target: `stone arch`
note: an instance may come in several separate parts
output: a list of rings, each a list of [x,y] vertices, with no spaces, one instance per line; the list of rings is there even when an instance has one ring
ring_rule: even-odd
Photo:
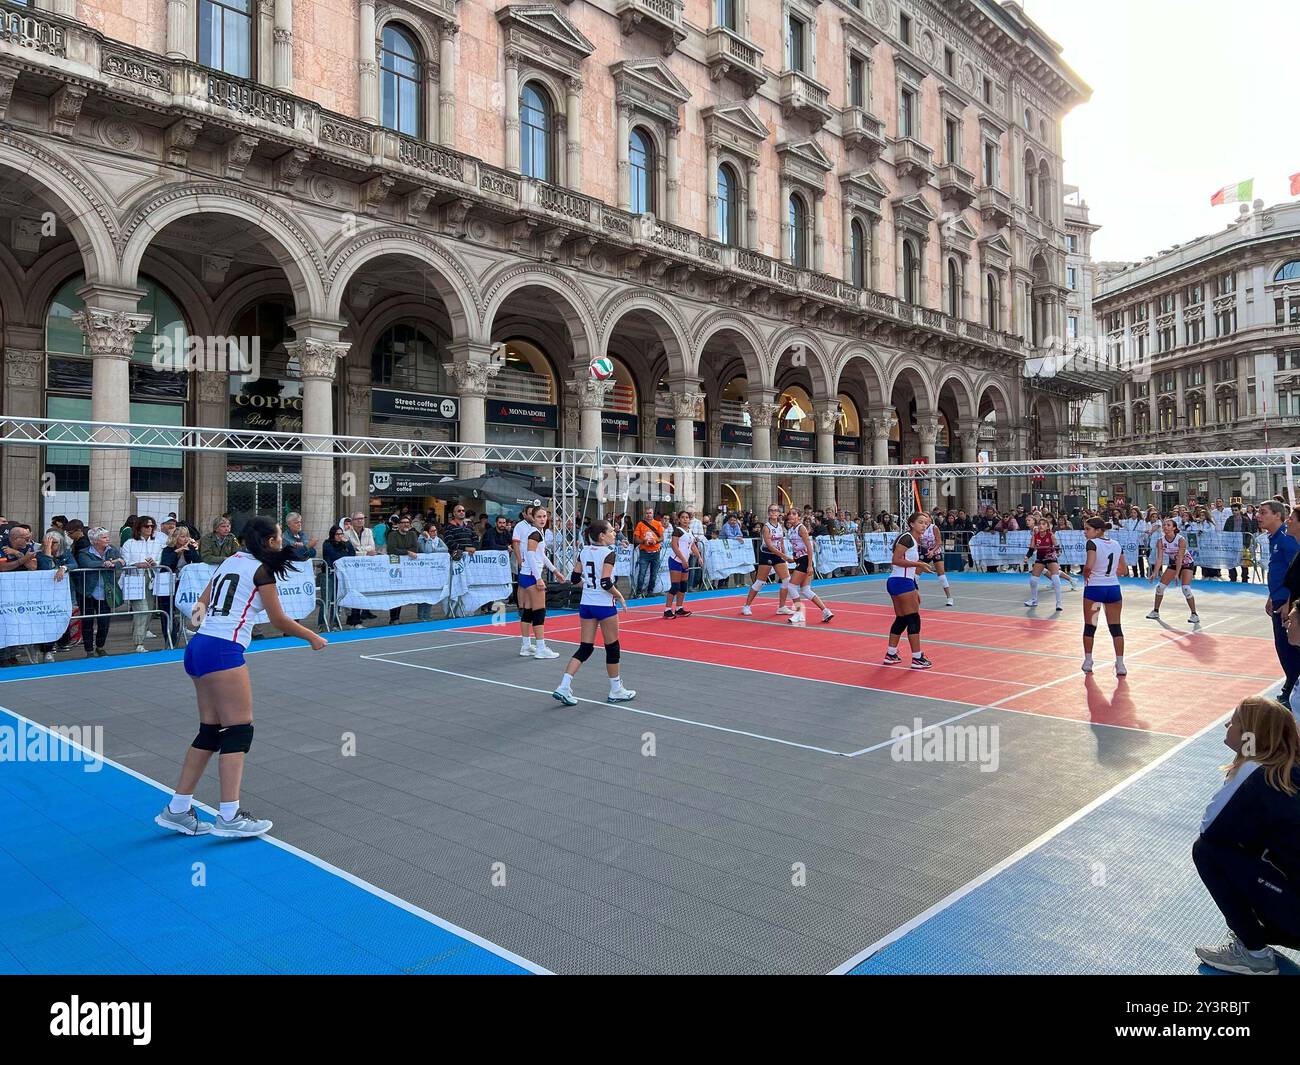
[[[54,251],[41,257],[25,274],[26,300],[22,313],[23,319],[31,323],[43,323],[51,301],[59,289],[73,276],[84,271],[85,260],[74,247],[64,244]]]
[[[936,403],[941,402],[947,389],[952,396],[955,404],[958,421],[958,428],[965,430],[975,428],[977,409],[969,383],[966,378],[955,370],[949,370],[940,380],[935,391]]]
[[[771,368],[773,388],[779,376],[783,360],[792,347],[802,344],[807,357],[806,365],[812,388],[812,399],[816,404],[834,401],[836,378],[832,371],[831,361],[822,345],[813,335],[798,327],[791,327],[777,333],[770,344],[768,361]]]
[[[558,268],[534,264],[513,264],[499,270],[483,285],[482,337],[490,338],[494,321],[511,294],[520,290],[532,287],[543,289],[556,297],[556,309],[568,328],[576,360],[589,361],[598,350],[599,331],[595,309],[585,291]]]
[[[912,358],[904,358],[892,366],[889,378],[888,395],[890,403],[899,383],[905,380],[910,385],[917,400],[918,410],[936,411],[937,407],[937,395],[931,388],[927,368]]]
[[[978,384],[973,393],[976,397],[976,412],[981,421],[991,412],[996,414],[999,426],[1009,427],[1015,417],[1015,410],[1010,396],[1000,381],[992,378],[987,378]]]
[[[837,350],[833,362],[837,391],[843,391],[846,381],[851,380],[860,386],[871,406],[878,406],[888,402],[889,397],[885,390],[884,378],[877,355],[873,349],[857,340],[848,340]]]
[[[240,278],[232,285],[224,289],[214,303],[212,317],[215,330],[222,335],[230,333],[233,321],[252,304],[261,300],[281,297],[287,294],[292,298],[293,293],[284,275],[279,270],[267,269],[253,272]]]
[[[483,301],[471,272],[451,251],[432,239],[401,230],[381,228],[371,230],[350,239],[330,255],[327,276],[330,288],[326,310],[326,316],[335,321],[340,317],[343,297],[349,283],[366,264],[385,256],[408,256],[428,269],[428,275],[451,320],[454,340],[483,338],[479,314]]]
[[[692,351],[689,339],[690,331],[678,310],[670,301],[652,293],[634,291],[617,294],[604,302],[600,309],[600,334],[597,351],[604,352],[620,321],[629,314],[638,313],[644,316],[654,330],[663,346],[667,357],[669,375],[689,375],[697,373],[698,359]]]
[[[149,264],[141,271],[154,279],[170,294],[185,317],[191,334],[197,336],[206,336],[215,334],[215,319],[213,315],[213,302],[207,292],[190,271],[169,256],[155,252]]]
[[[306,228],[275,203],[248,189],[233,189],[227,186],[183,183],[147,194],[126,212],[127,223],[123,231],[125,243],[121,261],[121,280],[133,285],[145,253],[155,237],[170,223],[196,214],[223,214],[245,221],[265,234],[268,248],[287,277],[299,314],[325,314],[324,254]]]
[[[693,360],[696,367],[700,366],[709,341],[723,333],[731,333],[738,342],[733,344],[743,361],[747,380],[756,388],[770,388],[768,368],[765,357],[767,346],[761,334],[751,321],[726,310],[720,310],[707,315],[694,329],[697,339]]]

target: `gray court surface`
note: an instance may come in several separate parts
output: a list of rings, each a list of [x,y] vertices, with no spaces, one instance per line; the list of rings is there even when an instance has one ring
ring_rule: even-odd
[[[979,764],[895,761],[888,746],[851,758],[810,749],[855,750],[888,740],[894,726],[945,720],[969,707],[708,665],[624,654],[624,674],[640,694],[630,708],[588,702],[568,709],[549,698],[571,645],[554,662],[519,659],[516,640],[441,631],[250,655],[257,728],[242,804],[276,822],[273,835],[558,973],[825,973],[964,885],[1179,742],[1176,737],[986,709],[975,720],[999,728],[999,771],[981,772]],[[170,786],[196,723],[192,685],[178,662],[0,686],[0,703],[43,723],[103,724],[107,757]],[[990,582],[957,586],[959,610],[1024,615],[1021,584]],[[1256,596],[1210,594],[1200,609],[1242,617],[1216,631],[1266,632]],[[884,602],[878,581],[826,589],[834,599]],[[604,699],[600,652],[579,677],[578,694]],[[215,770],[197,797],[217,802]],[[1078,625],[1076,596],[1061,624]]]

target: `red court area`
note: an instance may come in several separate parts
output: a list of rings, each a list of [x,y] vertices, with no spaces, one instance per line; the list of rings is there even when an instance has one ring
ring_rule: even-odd
[[[1192,735],[1227,712],[1240,699],[1263,690],[1271,681],[1272,644],[1263,638],[1168,628],[1141,618],[1125,619],[1127,678],[1120,680],[1113,674],[1113,656],[1105,625],[1100,626],[1095,648],[1096,672],[1088,677],[1081,672],[1081,622],[1077,616],[1034,618],[923,609],[922,642],[935,667],[927,672],[880,663],[894,615],[889,605],[827,601],[836,616],[826,625],[815,608],[809,608],[807,626],[791,626],[768,595],[756,601],[752,618],[740,615],[743,596],[696,600],[690,618],[664,619],[659,607],[638,607],[622,615],[619,641],[626,652],[800,679],[947,702],[962,707],[981,706],[1184,736]],[[548,642],[575,643],[580,629],[576,616],[551,617],[547,625]],[[484,625],[480,631],[499,634],[500,629]]]

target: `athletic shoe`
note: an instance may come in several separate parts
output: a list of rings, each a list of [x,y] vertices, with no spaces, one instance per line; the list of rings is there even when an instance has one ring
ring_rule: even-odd
[[[183,813],[173,813],[168,806],[161,813],[155,817],[155,823],[164,828],[189,836],[202,835],[211,832],[213,828],[212,824],[198,819],[193,807]]]
[[[1038,604],[1036,599],[1024,601],[1024,606],[1032,608],[1037,606]]]
[[[146,653],[146,649],[144,645],[140,644],[135,647],[135,653]]]
[[[933,663],[923,655],[918,659],[914,657],[910,664],[910,668],[916,670],[924,670],[932,668]]]
[[[535,657],[536,653],[535,648],[530,645],[525,645],[520,648],[519,655],[521,657]]]
[[[1054,608],[1055,612],[1063,612],[1063,604],[1057,603]]]
[[[54,661],[54,656],[53,652],[46,652],[44,656],[44,662],[50,662]]]
[[[552,692],[553,698],[568,706],[574,706],[578,705],[578,701],[571,692],[558,689]]]
[[[350,627],[354,630],[361,630],[365,628],[364,624],[359,623]]]
[[[671,609],[665,609],[663,616],[666,619],[673,619],[678,615]]]
[[[558,653],[548,648],[543,649],[535,649],[533,656],[538,659],[553,659],[559,657]]]
[[[607,701],[612,703],[616,702],[629,701],[635,697],[636,691],[620,686],[617,690],[611,691],[607,697]]]
[[[1200,619],[1198,613],[1191,613],[1188,619],[1188,624],[1200,624]]]
[[[1085,657],[1081,665],[1081,671],[1087,674],[1091,674],[1093,671],[1093,660],[1089,657]]]
[[[1117,676],[1126,676],[1128,672],[1126,665],[1122,663],[1117,663],[1115,667],[1115,672]]]
[[[108,653],[105,648],[100,647],[95,649],[94,654],[97,657],[107,657]]]
[[[788,607],[779,607],[775,612],[776,614],[781,615],[790,615],[794,613],[793,609],[787,606]]]
[[[947,597],[945,606],[952,607],[955,605],[954,601],[952,597]]]
[[[678,617],[688,617],[693,616],[693,612],[690,611],[683,608],[676,609],[675,615]]]
[[[831,621],[836,615],[828,609],[823,611],[822,624]]]
[[[1154,609],[1146,615],[1146,618],[1150,620],[1159,620],[1160,616],[1159,611]]]
[[[898,664],[901,660],[900,656],[896,653],[886,652],[883,659],[883,664],[887,665]]]
[[[1271,948],[1267,948],[1264,956],[1258,957],[1248,952],[1235,933],[1230,931],[1226,942],[1217,947],[1196,947],[1195,952],[1201,962],[1213,968],[1226,972],[1249,975],[1277,975],[1279,971],[1276,956]]]
[[[157,635],[150,631],[146,631],[145,636],[148,639],[158,639]]]
[[[748,605],[743,605],[740,613],[744,616],[752,616],[752,608]]]
[[[228,821],[218,816],[211,829],[212,834],[220,837],[235,838],[250,838],[264,834],[274,826],[270,820],[256,818],[243,808],[237,811],[235,818]]]

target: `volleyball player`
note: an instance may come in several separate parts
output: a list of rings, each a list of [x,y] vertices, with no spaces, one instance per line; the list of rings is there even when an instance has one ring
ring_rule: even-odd
[[[801,600],[813,602],[822,612],[822,623],[828,622],[835,616],[811,588],[814,539],[803,523],[798,512],[792,508],[785,514],[786,542],[794,559],[790,575],[792,597],[795,602],[795,612],[803,609]],[[795,615],[789,619],[791,624],[795,624]]]
[[[521,617],[526,606],[529,614],[528,633],[524,638],[519,656],[552,659],[559,657],[558,653],[548,648],[545,641],[546,595],[545,572],[547,568],[560,575],[547,556],[545,548],[545,531],[549,522],[549,513],[544,507],[533,507],[527,539],[518,541],[521,546],[521,564],[518,577]]]
[[[154,818],[157,825],[187,835],[213,834],[221,837],[244,838],[265,834],[273,822],[255,817],[240,806],[239,797],[245,759],[253,738],[253,704],[250,677],[243,655],[251,640],[255,613],[263,610],[271,623],[287,635],[303,639],[316,651],[326,646],[326,640],[285,615],[274,581],[288,573],[296,554],[283,545],[281,527],[264,517],[252,517],[241,532],[242,549],[223,561],[216,569],[190,616],[199,629],[186,646],[183,666],[194,682],[200,719],[199,730],[186,755],[177,788],[165,809]],[[219,753],[220,802],[218,819],[213,823],[200,821],[192,808],[194,792],[213,754]]]
[[[533,627],[533,613],[535,578],[531,571],[532,563],[529,557],[531,550],[531,534],[537,530],[533,523],[536,505],[527,505],[521,509],[519,518],[512,531],[511,551],[515,565],[517,577],[516,598],[522,639],[519,657],[536,657],[536,651]],[[543,610],[545,604],[543,591]]]
[[[932,663],[921,650],[920,632],[921,628],[919,586],[916,579],[918,574],[933,572],[931,565],[920,559],[920,541],[931,520],[925,513],[912,513],[908,519],[908,530],[894,539],[891,574],[887,581],[887,590],[892,599],[896,617],[891,627],[888,647],[883,660],[886,665],[899,664],[900,658],[897,649],[902,632],[907,632],[912,653],[911,668],[920,670],[932,668]]]
[[[790,589],[789,563],[793,560],[787,552],[784,523],[779,505],[773,504],[768,507],[767,519],[761,529],[761,542],[758,568],[741,613],[747,616],[752,614],[751,604],[764,585],[770,572],[775,571],[781,583],[777,614],[790,615],[794,611],[785,605]]]
[[[1039,582],[1042,572],[1046,569],[1055,594],[1055,611],[1063,611],[1061,578],[1059,560],[1059,545],[1050,520],[1043,517],[1034,526],[1031,533],[1030,547],[1025,559],[1035,556],[1029,580],[1030,598],[1023,604],[1028,607],[1036,607]]]
[[[1083,606],[1083,639],[1084,657],[1081,668],[1084,673],[1093,673],[1093,647],[1096,630],[1095,618],[1098,606],[1103,607],[1115,652],[1115,671],[1117,676],[1124,676],[1128,673],[1124,661],[1124,639],[1121,624],[1122,596],[1119,578],[1129,575],[1129,569],[1120,544],[1107,536],[1108,526],[1104,518],[1092,517],[1085,524],[1085,552]]]
[[[618,604],[627,605],[615,583],[613,573],[615,562],[614,544],[615,534],[607,521],[598,520],[591,523],[586,532],[588,543],[577,556],[571,582],[582,587],[579,609],[580,629],[580,644],[567,666],[559,686],[552,694],[555,699],[569,706],[576,706],[578,701],[571,689],[572,680],[583,664],[593,654],[596,631],[600,630],[605,649],[606,665],[610,686],[607,702],[630,701],[637,693],[622,686],[620,672]]]
[[[703,565],[701,550],[696,535],[689,530],[693,515],[691,511],[677,511],[673,517],[670,538],[669,571],[670,587],[666,595],[664,618],[689,617],[692,613],[684,608],[684,599],[688,586],[691,561],[693,556]]]
[[[1162,532],[1156,539],[1152,566],[1151,581],[1159,578],[1152,611],[1145,616],[1149,619],[1158,621],[1160,608],[1166,589],[1173,581],[1178,580],[1190,612],[1188,623],[1197,625],[1200,620],[1196,610],[1194,596],[1190,587],[1195,567],[1195,553],[1173,519],[1167,517],[1162,524]]]
[[[919,546],[922,558],[929,566],[928,572],[933,572],[938,576],[946,597],[946,606],[951,608],[954,604],[949,582],[946,576],[942,541],[935,526],[928,522],[921,534]]]

